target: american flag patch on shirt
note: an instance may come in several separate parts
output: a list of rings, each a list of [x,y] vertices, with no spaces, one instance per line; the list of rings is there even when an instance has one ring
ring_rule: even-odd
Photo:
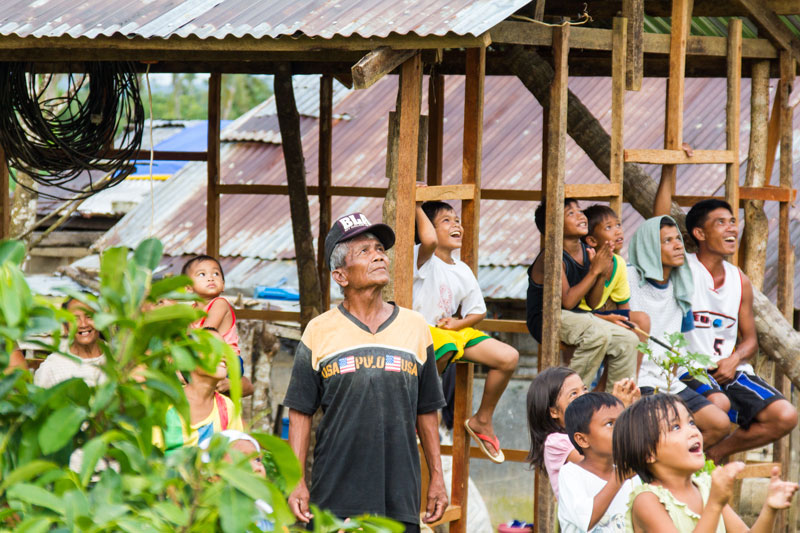
[[[401,371],[401,357],[397,356],[387,355],[385,358],[385,371],[392,371],[397,372]]]
[[[353,372],[356,370],[354,362],[354,356],[349,356],[347,357],[341,358],[338,360],[339,368],[341,374]]]

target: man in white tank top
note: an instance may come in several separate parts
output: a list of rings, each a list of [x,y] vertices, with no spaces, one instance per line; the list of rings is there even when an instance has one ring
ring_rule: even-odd
[[[754,373],[749,359],[757,352],[758,347],[753,310],[753,289],[749,278],[737,267],[726,261],[725,257],[735,253],[738,245],[738,222],[729,204],[721,200],[709,199],[696,203],[686,216],[687,233],[697,246],[696,254],[687,254],[687,262],[692,269],[694,286],[692,307],[695,329],[686,335],[689,345],[689,350],[710,355],[718,366],[709,372],[725,394],[712,394],[715,389],[703,390],[708,387],[698,383],[689,383],[721,408],[727,409],[730,419],[739,426],[731,435],[706,450],[707,457],[718,462],[731,454],[766,445],[788,434],[797,423],[797,413],[793,406],[773,387]],[[672,182],[662,179],[656,197],[654,211],[656,215],[668,214],[671,203]]]

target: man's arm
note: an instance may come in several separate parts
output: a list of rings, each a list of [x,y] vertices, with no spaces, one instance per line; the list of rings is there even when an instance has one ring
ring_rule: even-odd
[[[448,503],[441,464],[438,428],[438,410],[417,415],[417,430],[424,453],[430,476],[430,481],[428,489],[426,512],[423,522],[430,523],[435,522],[441,518]]]
[[[290,408],[289,413],[289,444],[299,461],[302,474],[297,486],[289,496],[289,506],[296,518],[303,523],[308,523],[313,516],[309,510],[310,495],[304,478],[306,459],[310,437],[312,416]]]
[[[653,216],[669,215],[672,201],[672,192],[674,188],[674,185],[671,178],[666,176],[662,172],[662,177],[659,183],[654,202],[653,212]]]

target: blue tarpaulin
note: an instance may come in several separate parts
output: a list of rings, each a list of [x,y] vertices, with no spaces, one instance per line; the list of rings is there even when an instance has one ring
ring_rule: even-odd
[[[206,151],[208,130],[208,122],[204,122],[184,128],[178,133],[155,145],[155,151],[178,151],[201,152]],[[152,172],[153,176],[171,176],[186,165],[187,161],[154,161]],[[150,176],[149,160],[137,160],[136,169],[132,176]],[[222,129],[233,121],[223,120],[220,125]]]

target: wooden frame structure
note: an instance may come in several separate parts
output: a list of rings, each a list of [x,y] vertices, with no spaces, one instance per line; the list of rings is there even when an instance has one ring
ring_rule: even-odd
[[[156,61],[150,72],[210,72],[208,107],[208,145],[205,153],[154,153],[155,159],[207,161],[207,254],[219,255],[221,194],[289,195],[289,185],[237,185],[222,183],[220,176],[220,98],[222,73],[273,73],[291,63],[292,73],[320,73],[319,185],[307,187],[308,194],[318,195],[321,215],[318,267],[325,307],[330,304],[328,267],[321,261],[324,236],[331,224],[331,196],[385,197],[387,188],[335,186],[332,175],[332,77],[353,75],[356,87],[367,87],[383,75],[397,70],[401,72],[399,134],[401,139],[418,139],[423,73],[428,64],[437,63],[429,79],[427,188],[417,190],[418,142],[399,142],[397,191],[395,299],[400,305],[411,306],[414,201],[434,199],[462,200],[465,231],[462,259],[477,273],[480,199],[541,201],[545,197],[550,205],[543,244],[545,255],[545,313],[556,319],[545,322],[539,358],[540,369],[558,364],[563,202],[565,196],[606,201],[619,213],[623,200],[625,163],[641,162],[663,165],[665,177],[675,186],[678,164],[726,164],[725,197],[733,207],[748,199],[780,201],[779,270],[778,306],[787,317],[792,313],[793,252],[789,234],[789,205],[794,199],[791,171],[792,115],[789,99],[798,53],[795,41],[776,27],[768,9],[753,0],[741,1],[766,32],[770,39],[742,39],[741,22],[733,18],[727,38],[689,36],[691,0],[672,0],[672,35],[647,34],[642,31],[644,1],[624,0],[622,18],[613,19],[613,29],[544,25],[508,20],[477,36],[391,34],[383,39],[337,36],[322,41],[303,37],[288,39],[156,40],[103,37],[70,40],[66,45],[71,62],[107,60]],[[481,189],[481,155],[485,75],[507,73],[492,46],[520,45],[552,48],[554,72],[546,114],[542,191]],[[563,184],[568,107],[568,76],[585,74],[593,72],[612,76],[612,114],[609,184]],[[743,68],[758,60],[771,61],[780,77],[776,120],[780,152],[780,185],[748,188],[739,186],[739,120],[740,84]],[[683,87],[687,69],[693,75],[723,75],[727,76],[726,150],[682,149]],[[669,75],[664,150],[626,148],[623,137],[625,90],[638,90],[644,75]],[[462,424],[472,411],[472,365],[457,366],[454,444],[441,450],[454,456],[451,501],[444,518],[453,533],[466,532],[467,482],[470,458],[484,458],[471,444]],[[442,144],[445,73],[466,75],[461,185],[442,185]],[[54,51],[63,52],[65,45],[60,39],[1,37],[0,60],[36,61],[38,70],[57,72],[65,66],[52,60]],[[552,531],[555,519],[549,484],[536,475],[535,519],[538,531]],[[0,235],[9,236],[8,172],[0,146]],[[243,319],[299,320],[299,313],[239,309],[236,314]],[[478,327],[488,331],[528,333],[523,321],[485,320]],[[503,450],[508,460],[524,462],[527,450]],[[775,456],[786,468],[789,447],[784,439]],[[535,1],[538,20],[546,13],[544,1]],[[597,53],[610,54],[610,62],[597,65]],[[693,204],[698,197],[675,197],[683,205]],[[778,375],[778,385],[787,391],[788,380]]]

